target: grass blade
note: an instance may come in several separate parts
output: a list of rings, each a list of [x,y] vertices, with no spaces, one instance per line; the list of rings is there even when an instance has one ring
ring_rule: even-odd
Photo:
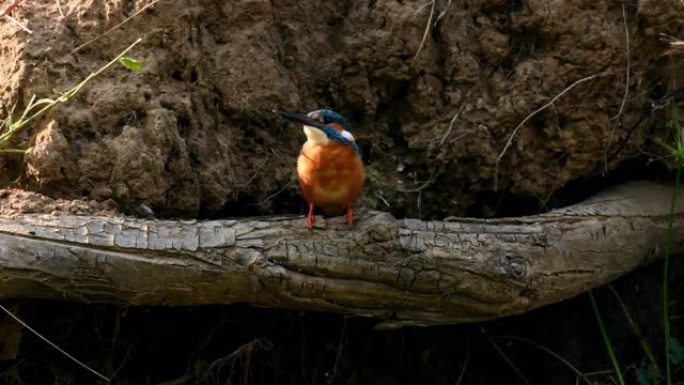
[[[481,330],[484,335],[494,348],[518,377],[521,381],[527,385],[531,385],[531,384],[516,365],[512,362],[508,356],[498,345],[487,333],[483,327]]]
[[[672,384],[671,372],[670,345],[672,340],[670,328],[669,315],[669,262],[673,239],[673,234],[674,210],[676,204],[677,196],[681,187],[681,165],[678,165],[675,176],[675,182],[672,196],[668,224],[667,241],[666,239],[663,273],[663,288],[662,292],[663,300],[663,324],[665,339],[665,352],[666,384]]]
[[[618,381],[620,385],[626,385],[618,362],[611,342],[606,330],[600,313],[597,306],[592,289],[588,293],[596,319],[600,329],[601,334],[605,344],[608,351],[609,357],[613,366],[614,370],[618,377]]]

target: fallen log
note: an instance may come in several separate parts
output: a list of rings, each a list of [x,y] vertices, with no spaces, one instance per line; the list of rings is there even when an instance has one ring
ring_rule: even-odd
[[[210,304],[245,303],[260,306],[335,312],[382,319],[385,327],[419,324],[441,324],[479,321],[520,313],[574,296],[610,281],[663,255],[666,245],[672,188],[645,182],[635,182],[610,189],[582,203],[540,215],[516,218],[490,219],[455,218],[443,221],[397,220],[387,213],[373,212],[360,215],[352,231],[338,218],[317,218],[313,233],[307,230],[303,216],[200,221],[143,220],[137,218],[60,215],[20,215],[0,218],[0,297],[56,299],[112,304],[183,306]],[[679,194],[674,214],[672,252],[684,252],[684,194]]]

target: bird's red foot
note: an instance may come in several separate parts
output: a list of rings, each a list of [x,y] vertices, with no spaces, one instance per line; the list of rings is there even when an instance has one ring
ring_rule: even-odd
[[[351,205],[347,207],[346,214],[346,219],[347,225],[351,227],[353,224],[353,211]]]
[[[309,230],[312,230],[315,218],[314,213],[314,206],[311,202],[309,205],[309,211],[307,219],[307,226]]]

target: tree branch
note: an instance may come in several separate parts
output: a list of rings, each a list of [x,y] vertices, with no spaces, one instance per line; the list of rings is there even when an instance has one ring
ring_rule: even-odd
[[[23,215],[0,218],[0,296],[57,299],[116,304],[181,306],[226,303],[246,303],[254,305],[336,312],[384,319],[383,327],[417,324],[439,324],[480,321],[520,313],[577,295],[593,287],[599,286],[661,256],[666,236],[670,188],[643,182],[616,187],[577,205],[536,216],[498,219],[460,219],[445,221],[396,220],[389,214],[375,211],[361,216],[352,231],[338,218],[315,220],[320,226],[309,233],[303,217],[250,218],[199,222],[80,216]],[[684,250],[684,195],[675,211],[673,251],[680,253]]]

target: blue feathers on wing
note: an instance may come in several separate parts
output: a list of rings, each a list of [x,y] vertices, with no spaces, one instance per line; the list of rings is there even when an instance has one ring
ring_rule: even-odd
[[[327,137],[344,145],[351,146],[358,155],[361,156],[361,152],[359,146],[355,142],[351,141],[340,134],[339,134],[335,128],[328,126],[321,128],[325,133]]]

